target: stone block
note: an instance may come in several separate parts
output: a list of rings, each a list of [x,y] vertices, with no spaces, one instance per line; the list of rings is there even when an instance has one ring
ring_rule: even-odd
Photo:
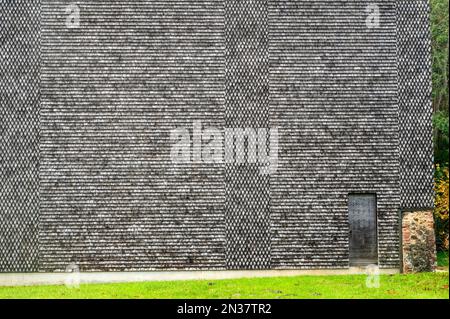
[[[433,213],[432,211],[414,211],[412,212],[404,212],[402,219],[402,242],[403,264],[403,273],[421,272],[434,271],[436,267],[436,250]]]

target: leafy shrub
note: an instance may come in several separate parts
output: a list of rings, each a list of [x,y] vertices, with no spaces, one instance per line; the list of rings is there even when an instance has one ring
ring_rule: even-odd
[[[448,58],[448,51],[449,17],[449,0],[431,0],[431,24],[432,46],[432,61],[433,99],[433,104],[435,112],[440,111],[444,111],[448,114],[448,73],[449,69]]]
[[[440,165],[436,165],[435,188],[435,209],[434,213],[435,221],[435,227],[437,248],[441,250],[448,250],[449,246],[449,172],[448,167],[441,168]]]
[[[448,114],[442,111],[438,111],[440,112],[435,113],[433,117],[433,124],[435,133],[434,136],[434,142],[435,148],[434,153],[435,159],[435,163],[448,167],[449,149],[449,118]]]

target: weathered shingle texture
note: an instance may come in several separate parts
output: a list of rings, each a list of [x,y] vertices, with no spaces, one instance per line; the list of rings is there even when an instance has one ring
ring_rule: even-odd
[[[401,208],[433,208],[433,146],[431,93],[431,40],[429,26],[429,4],[427,0],[404,1],[398,1],[397,7],[398,51],[399,95],[399,109],[401,189]]]
[[[154,1],[150,2],[134,1],[111,1],[80,1],[80,29],[66,29],[64,5],[71,1],[42,1],[42,98],[41,133],[41,269],[50,271],[64,268],[68,263],[75,262],[84,270],[195,269],[223,268],[225,259],[224,186],[224,169],[222,164],[172,164],[170,157],[170,130],[177,127],[191,128],[194,120],[201,120],[204,126],[224,127],[224,11],[222,1]]]
[[[280,141],[279,168],[271,181],[272,257],[273,266],[278,268],[315,267],[331,268],[348,266],[348,218],[347,205],[348,193],[376,193],[378,209],[379,258],[381,266],[396,266],[398,262],[398,211],[399,206],[398,127],[396,51],[396,9],[394,1],[378,1],[381,14],[379,27],[370,29],[366,25],[366,7],[371,1],[273,1],[270,10],[270,52],[271,124],[279,127]]]
[[[378,221],[378,254],[381,267],[399,266],[399,208],[432,206],[432,157],[430,105],[428,9],[425,1],[377,1],[381,13],[379,27],[367,28],[367,6],[373,2],[364,0],[344,1],[269,1],[194,1],[79,1],[80,28],[66,28],[68,0],[1,1],[1,110],[0,271],[63,271],[73,262],[85,271],[178,269],[345,268],[349,266],[348,193],[376,193]],[[278,170],[272,175],[261,175],[258,165],[227,163],[172,163],[170,131],[179,126],[190,130],[196,120],[204,127],[229,128],[279,128]]]
[[[250,1],[233,0],[225,2],[225,22],[226,66],[225,128],[250,128],[254,130],[269,127],[269,48],[268,1]],[[271,253],[270,248],[271,241],[270,226],[270,175],[260,174],[260,163],[226,163],[226,204],[225,208],[227,240],[227,269],[257,269],[270,268]]]
[[[38,270],[39,181],[39,96],[40,92],[39,83],[39,36],[40,32],[39,19],[39,1],[18,0],[18,1],[0,1],[0,157],[0,272],[25,272]]]

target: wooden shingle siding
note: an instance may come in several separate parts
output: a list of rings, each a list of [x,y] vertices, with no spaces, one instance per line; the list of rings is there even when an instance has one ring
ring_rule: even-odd
[[[39,43],[40,39],[39,10],[39,1],[16,0],[14,1],[1,1],[0,6],[0,272],[29,272],[38,270],[39,183],[39,100],[40,96],[39,69]]]
[[[225,17],[226,43],[226,81],[225,128],[250,128],[254,130],[269,127],[269,76],[268,1],[238,0],[230,0],[225,3],[226,13]],[[225,209],[227,240],[227,269],[265,269],[270,268],[271,253],[270,248],[270,176],[260,173],[260,163],[226,163],[226,205]]]
[[[354,194],[376,195],[378,257],[381,268],[399,267],[399,208],[432,207],[432,153],[428,5],[426,0],[405,1],[331,0],[232,1],[212,0],[124,1],[114,0],[9,0],[1,2],[1,53],[0,272],[63,271],[73,263],[83,271],[136,271],[186,269],[211,270],[242,269],[345,268],[349,266],[348,196]],[[279,128],[278,170],[270,175],[261,175],[259,164],[211,163],[172,163],[170,131],[175,128],[192,129],[194,122],[201,122],[203,128]],[[68,25],[67,7],[76,3],[80,11],[80,26]],[[368,27],[367,21],[374,4],[380,10],[379,24]]]
[[[433,138],[431,93],[431,40],[429,22],[429,0],[402,0],[397,3],[398,64],[399,82],[400,141],[401,195],[401,207],[406,209],[423,208],[430,208],[434,207],[433,186]]]
[[[280,133],[279,169],[271,180],[272,260],[272,266],[276,268],[326,268],[347,267],[349,263],[349,237],[347,199],[349,193],[376,193],[378,202],[379,260],[383,267],[398,267],[399,259],[398,234],[399,178],[397,82],[396,59],[396,12],[395,1],[377,1],[381,13],[379,27],[370,29],[366,25],[366,8],[372,1],[271,1],[270,6],[270,51],[271,125],[279,127]]]
[[[80,12],[80,28],[66,29],[65,6],[73,1],[44,1],[42,5],[42,57],[41,176],[41,271],[63,270],[71,262],[78,263],[81,270],[218,269],[225,268],[224,173],[223,164],[172,164],[170,157],[170,130],[177,127],[191,128],[194,120],[201,120],[204,126],[224,127],[224,10],[222,1],[78,1]]]

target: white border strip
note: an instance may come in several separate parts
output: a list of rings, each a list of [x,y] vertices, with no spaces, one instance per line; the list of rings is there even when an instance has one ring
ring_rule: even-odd
[[[274,270],[212,271],[183,271],[127,272],[83,272],[79,273],[80,284],[134,282],[153,281],[199,280],[215,280],[244,278],[296,276],[305,275],[311,276],[330,275],[339,275],[366,274],[366,268],[351,267],[347,269],[327,269],[305,270]],[[0,273],[0,286],[19,286],[42,285],[64,285],[69,275],[73,277],[73,273]],[[399,273],[399,269],[380,269],[380,274],[394,274]]]

